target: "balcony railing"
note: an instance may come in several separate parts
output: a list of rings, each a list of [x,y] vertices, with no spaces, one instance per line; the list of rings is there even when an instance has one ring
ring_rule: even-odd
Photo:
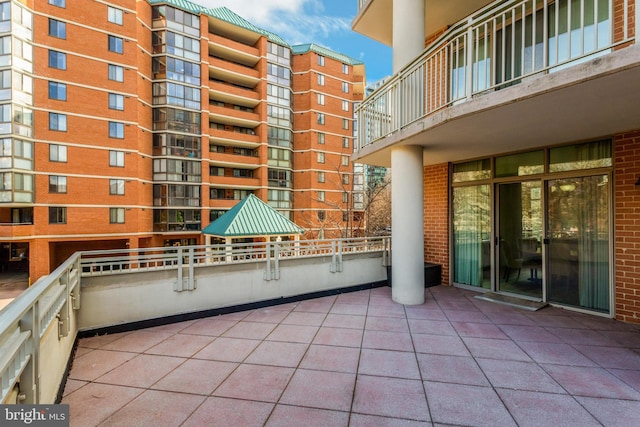
[[[359,126],[357,148],[361,149],[433,113],[481,94],[498,90],[519,83],[525,78],[540,73],[550,73],[572,64],[602,55],[633,41],[634,0],[499,0],[453,25],[437,39],[417,58],[362,102],[357,112]]]

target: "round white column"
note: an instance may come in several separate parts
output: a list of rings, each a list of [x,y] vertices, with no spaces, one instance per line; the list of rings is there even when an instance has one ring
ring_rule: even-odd
[[[396,73],[421,53],[425,47],[425,4],[426,0],[393,0],[393,30],[392,34],[393,52],[392,56],[393,68],[393,73]]]
[[[419,146],[399,146],[391,149],[392,222],[392,298],[395,302],[407,305],[415,305],[424,303],[425,298],[424,283],[424,221],[423,166],[423,149]]]

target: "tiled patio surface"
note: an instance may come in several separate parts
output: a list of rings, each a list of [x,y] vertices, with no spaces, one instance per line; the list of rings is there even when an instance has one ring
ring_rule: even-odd
[[[386,287],[118,334],[81,339],[62,401],[69,404],[72,426],[421,426],[463,425],[468,426],[640,426],[640,328],[612,320],[548,307],[534,313],[478,300],[473,293],[450,287],[427,288],[426,303],[420,306],[401,306],[390,301],[391,288]]]

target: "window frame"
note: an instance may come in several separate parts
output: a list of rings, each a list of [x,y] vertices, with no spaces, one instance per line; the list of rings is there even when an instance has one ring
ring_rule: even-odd
[[[66,23],[62,21],[50,17],[48,20],[48,35],[56,38],[66,40]]]
[[[111,52],[119,54],[123,54],[124,52],[124,38],[109,34],[108,37],[108,51]]]
[[[48,98],[54,100],[67,101],[67,84],[54,81],[48,81]]]
[[[50,206],[48,212],[49,220],[49,224],[67,224],[67,208],[58,206]],[[54,219],[52,222],[52,218]]]
[[[123,25],[123,14],[124,16],[123,10],[115,7],[109,6],[108,5],[107,14],[107,20],[108,22],[113,23],[117,25]],[[114,19],[112,21],[112,17],[113,15]]]
[[[68,185],[67,176],[61,175],[49,175],[48,194],[67,194]]]
[[[53,49],[48,49],[48,67],[53,69],[66,70],[67,68],[66,57],[66,53],[58,51]]]
[[[49,161],[52,162],[67,163],[68,159],[68,151],[67,146],[59,144],[49,144]]]
[[[109,181],[109,194],[111,195],[124,196],[125,194],[125,180],[121,178],[110,178]]]
[[[109,121],[108,130],[108,134],[109,138],[120,139],[124,139],[124,123],[121,122]]]
[[[124,224],[125,222],[125,209],[121,207],[110,207],[109,210],[109,223],[112,224]]]
[[[49,130],[53,131],[66,132],[67,130],[67,115],[59,113],[49,112]],[[55,127],[54,125],[55,122]]]

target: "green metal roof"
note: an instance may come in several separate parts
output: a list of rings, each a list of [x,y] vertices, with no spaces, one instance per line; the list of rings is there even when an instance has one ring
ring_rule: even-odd
[[[243,237],[277,235],[295,235],[304,233],[304,229],[300,227],[291,221],[254,195],[250,194],[231,209],[202,230],[202,233],[220,237]]]
[[[360,65],[364,63],[364,62],[334,51],[316,44],[310,43],[312,44],[303,44],[291,46],[292,52],[294,54],[303,54],[311,51],[319,54],[324,56],[332,58],[344,63],[352,65]]]
[[[238,15],[232,11],[225,7],[207,8],[187,0],[148,0],[151,5],[164,4],[174,7],[196,14],[202,14],[219,19],[237,26],[257,33],[265,36],[271,41],[286,46],[290,45],[276,34],[258,27]]]

